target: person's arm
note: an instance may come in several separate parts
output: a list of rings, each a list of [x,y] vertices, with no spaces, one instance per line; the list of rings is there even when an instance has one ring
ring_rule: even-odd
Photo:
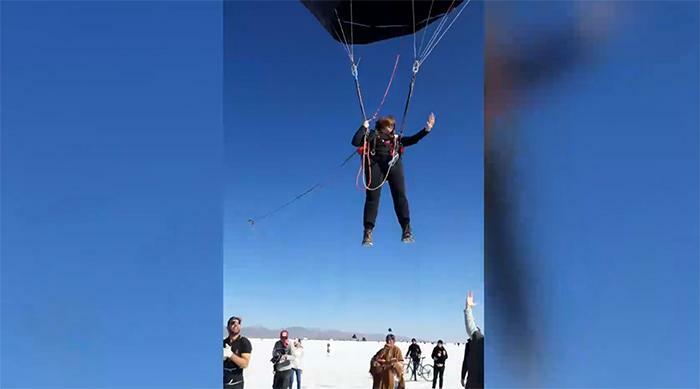
[[[465,322],[465,326],[468,336],[468,337],[472,337],[473,333],[477,331],[477,327],[473,316],[472,307],[476,305],[473,298],[473,293],[469,292],[467,296],[467,300],[465,306],[464,314]]]
[[[247,368],[249,365],[251,354],[249,353],[242,353],[240,357],[234,354],[229,357],[230,360],[238,366],[243,369]]]
[[[426,123],[426,126],[417,133],[413,135],[409,136],[403,136],[401,139],[401,144],[404,146],[409,146],[414,145],[427,135],[432,129],[434,125],[435,120],[435,116],[431,113]]]
[[[275,361],[285,354],[285,350],[281,343],[279,341],[274,345],[272,353],[272,357]]]
[[[369,125],[368,121],[365,121],[356,132],[353,137],[351,142],[354,147],[358,147],[362,146],[365,133],[368,131]]]
[[[401,144],[404,146],[410,146],[414,145],[429,133],[427,132],[425,128],[423,129],[422,129],[417,133],[413,135],[409,136],[403,136],[401,139]]]
[[[248,367],[250,361],[252,349],[252,345],[244,337],[243,342],[240,351],[241,355],[237,356],[234,352],[229,358],[232,362],[241,368],[244,369]]]

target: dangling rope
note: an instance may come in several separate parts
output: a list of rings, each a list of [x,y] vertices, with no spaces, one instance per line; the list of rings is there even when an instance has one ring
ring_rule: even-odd
[[[357,151],[353,151],[353,153],[349,155],[338,165],[334,171],[325,176],[323,180],[320,181],[281,205],[268,212],[258,216],[248,219],[248,223],[253,227],[258,222],[275,214],[293,204],[309,194],[318,190],[325,186],[330,177],[335,176],[335,170],[339,169],[346,165],[355,155]]]

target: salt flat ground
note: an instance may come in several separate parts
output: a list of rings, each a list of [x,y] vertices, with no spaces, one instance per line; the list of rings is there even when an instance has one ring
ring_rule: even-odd
[[[368,372],[370,358],[383,346],[383,342],[373,342],[308,340],[304,342],[304,354],[302,380],[302,389],[370,389],[372,382],[371,377]],[[272,387],[273,372],[270,360],[275,339],[250,339],[253,349],[249,368],[245,370],[245,389],[267,389]],[[446,363],[443,389],[457,389],[461,388],[459,380],[464,350],[464,345],[447,344],[448,359]],[[432,387],[432,383],[418,377],[419,382],[407,381],[406,389],[423,389]],[[434,345],[428,344],[420,344],[423,355],[427,357],[424,363],[432,363],[430,356]],[[401,342],[397,343],[404,355],[409,347],[408,343]],[[327,343],[331,343],[331,352],[327,356],[326,349]],[[296,384],[292,387],[296,389]]]

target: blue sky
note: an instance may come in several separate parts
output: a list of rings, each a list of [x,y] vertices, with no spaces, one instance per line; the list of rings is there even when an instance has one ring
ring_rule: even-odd
[[[221,247],[221,171],[222,157],[221,96],[222,52],[221,5],[216,3],[188,3],[80,2],[72,3],[2,2],[2,276],[1,387],[172,387],[173,381],[185,387],[220,386]],[[165,352],[177,352],[177,357],[163,357]]]
[[[276,328],[295,325],[381,333],[390,327],[398,334],[459,340],[464,338],[462,311],[466,290],[475,289],[479,300],[483,295],[483,223],[482,106],[483,28],[481,3],[470,4],[421,68],[407,123],[407,134],[419,130],[430,112],[435,112],[438,121],[431,135],[405,153],[406,178],[416,245],[403,246],[388,189],[383,192],[373,249],[361,248],[363,193],[354,188],[358,160],[341,169],[335,168],[353,149],[349,142],[361,119],[346,54],[305,8],[297,2],[231,3],[227,21],[224,105],[226,140],[226,182],[224,252],[224,315],[238,314],[248,323]],[[382,113],[401,116],[413,57],[411,36],[355,48],[355,55],[361,57],[360,78],[368,112],[375,111],[389,79],[396,55],[401,55],[398,71]],[[333,178],[323,190],[312,194],[251,229],[245,220],[275,207],[330,174]],[[477,319],[483,324],[483,309],[477,308]]]

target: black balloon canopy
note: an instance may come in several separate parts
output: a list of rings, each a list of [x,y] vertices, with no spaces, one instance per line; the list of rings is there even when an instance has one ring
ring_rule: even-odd
[[[347,1],[301,0],[303,4],[318,20],[333,38],[340,42],[351,44],[366,44],[411,34],[420,30],[439,19],[447,13],[453,11],[463,0],[449,0],[419,1],[397,0],[391,1],[351,0]]]

